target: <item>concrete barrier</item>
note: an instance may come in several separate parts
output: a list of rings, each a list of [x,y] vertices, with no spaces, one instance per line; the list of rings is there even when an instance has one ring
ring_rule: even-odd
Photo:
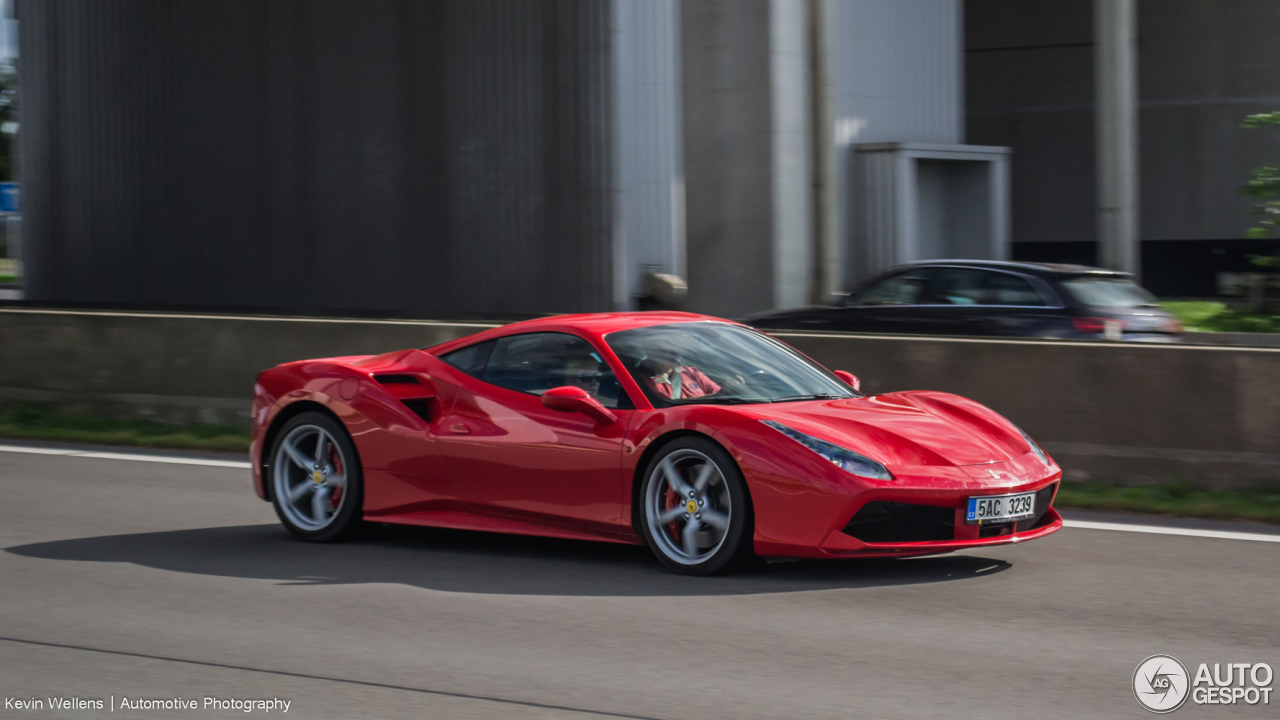
[[[1184,478],[1202,485],[1225,487],[1280,482],[1280,348],[804,333],[779,331],[774,334],[832,369],[847,369],[862,378],[864,391],[873,393],[910,389],[944,390],[976,399],[1006,415],[1044,445],[1072,476],[1151,482]],[[257,371],[292,359],[371,353],[426,346],[479,331],[491,324],[393,320],[359,320],[12,309],[0,309],[0,400],[52,403],[63,410],[181,422],[247,423],[250,388]]]
[[[116,417],[142,417],[177,423],[203,422],[248,426],[253,380],[259,371],[287,361],[309,358],[382,353],[409,347],[424,347],[476,332],[494,325],[405,320],[368,320],[12,309],[0,309],[0,401],[50,403],[63,412],[81,412]]]

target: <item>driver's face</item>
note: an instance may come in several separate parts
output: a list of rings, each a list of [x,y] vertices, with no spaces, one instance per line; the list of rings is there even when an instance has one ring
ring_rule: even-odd
[[[596,364],[584,364],[570,368],[566,380],[572,386],[581,388],[594,395],[598,392],[600,385],[600,366]]]
[[[659,373],[667,372],[678,365],[678,359],[675,354],[666,352],[659,352],[649,354],[649,360],[652,364],[653,368]]]

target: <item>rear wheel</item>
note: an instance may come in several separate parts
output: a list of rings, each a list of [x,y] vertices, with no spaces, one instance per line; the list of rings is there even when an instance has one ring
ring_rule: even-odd
[[[740,472],[728,453],[711,441],[700,437],[679,438],[661,449],[649,463],[641,493],[641,529],[650,548],[667,567],[681,574],[708,575],[735,569],[752,554],[753,519],[750,498]]]
[[[295,536],[311,542],[327,542],[342,539],[357,529],[361,522],[362,478],[353,443],[342,425],[329,416],[318,412],[305,412],[289,420],[278,434],[270,455],[273,505],[283,525]]]

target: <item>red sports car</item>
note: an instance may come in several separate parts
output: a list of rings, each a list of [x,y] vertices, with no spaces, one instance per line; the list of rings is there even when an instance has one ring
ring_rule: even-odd
[[[648,545],[663,564],[678,572],[702,575],[728,570],[751,556],[824,558],[921,555],[1039,538],[1062,527],[1051,503],[1062,472],[1040,447],[1008,420],[974,401],[934,391],[861,395],[854,375],[825,369],[788,346],[742,324],[682,313],[622,313],[553,317],[508,325],[435,346],[380,355],[308,360],[285,364],[259,374],[254,390],[253,475],[257,495],[272,502],[285,528],[306,541],[335,541],[366,520]]]

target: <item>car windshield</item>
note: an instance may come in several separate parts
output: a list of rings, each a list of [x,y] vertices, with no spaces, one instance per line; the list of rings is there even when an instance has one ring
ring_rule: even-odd
[[[1079,277],[1063,281],[1062,284],[1073,297],[1083,305],[1097,307],[1159,307],[1158,299],[1140,286],[1127,279],[1099,277]]]
[[[609,334],[605,340],[655,407],[689,404],[724,404],[761,403],[860,396],[830,373],[781,344],[754,330],[718,322],[690,322],[634,329]]]

